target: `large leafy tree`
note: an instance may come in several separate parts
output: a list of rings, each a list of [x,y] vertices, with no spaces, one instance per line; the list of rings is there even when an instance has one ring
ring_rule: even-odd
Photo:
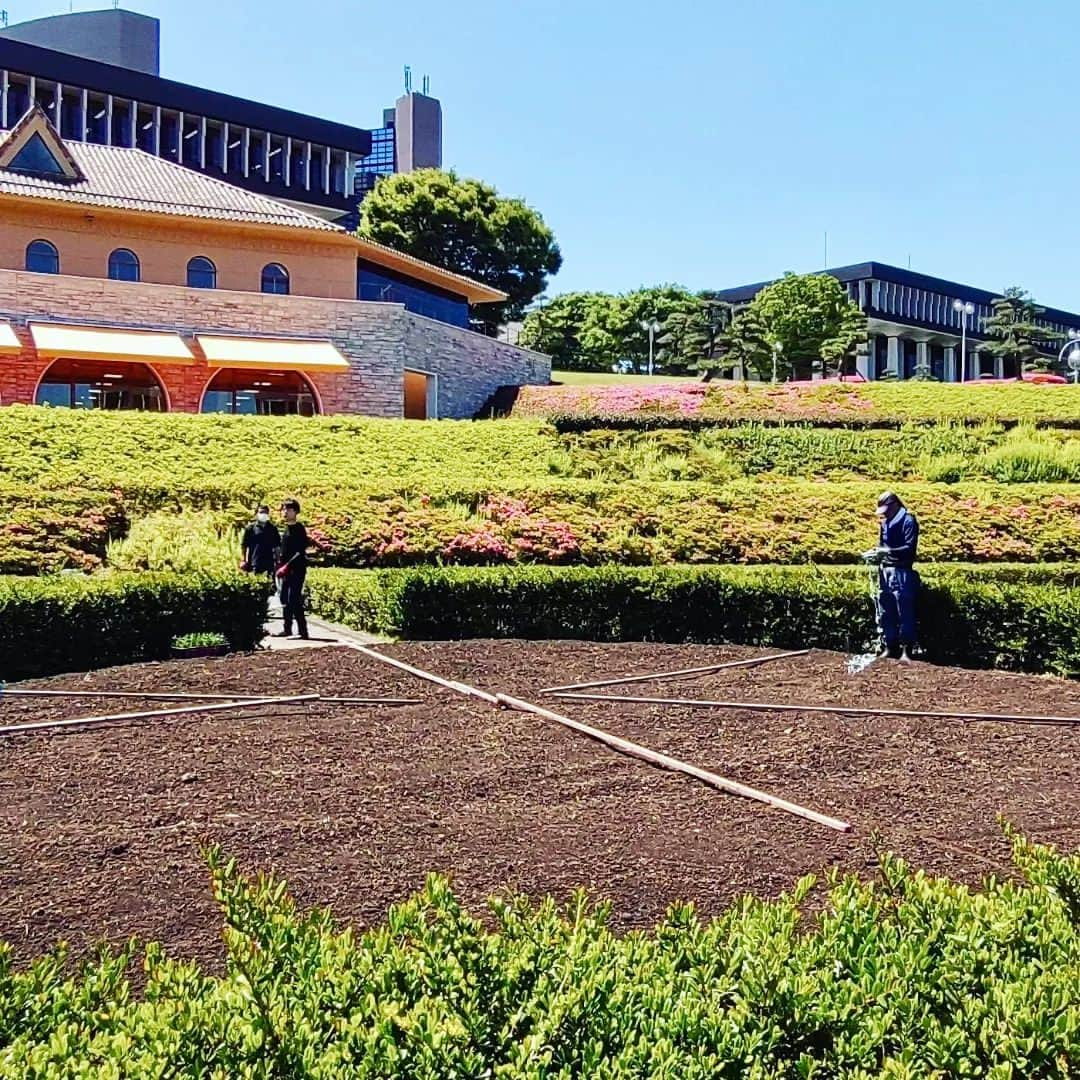
[[[1014,366],[1017,374],[1024,370],[1054,370],[1057,366],[1056,344],[1063,340],[1063,335],[1038,321],[1045,313],[1045,309],[1037,305],[1025,290],[1014,286],[1005,290],[1004,295],[992,301],[992,315],[983,321],[982,331],[991,339],[978,347],[983,352],[988,352]]]
[[[761,290],[733,322],[728,335],[728,348],[761,377],[772,377],[774,351],[779,379],[809,377],[819,361],[829,373],[843,370],[867,336],[865,315],[849,297],[840,283],[830,275],[818,274],[797,275],[791,273]]]
[[[518,199],[500,197],[495,188],[476,180],[459,178],[454,172],[427,169],[383,178],[362,203],[359,235],[500,289],[509,295],[507,303],[484,305],[473,311],[476,327],[492,334],[501,323],[521,318],[528,304],[544,290],[548,277],[558,272],[563,260],[553,234],[539,213]]]
[[[666,319],[662,338],[662,360],[665,370],[678,371],[696,371],[711,375],[731,367],[724,355],[725,336],[733,317],[733,306],[710,293],[700,293],[694,305],[673,313]]]

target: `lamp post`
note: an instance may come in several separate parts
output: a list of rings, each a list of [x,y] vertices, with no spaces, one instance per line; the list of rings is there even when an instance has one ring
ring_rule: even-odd
[[[1058,360],[1060,365],[1065,358],[1068,352],[1067,365],[1073,375],[1074,385],[1080,383],[1080,330],[1073,329],[1068,332],[1068,338],[1059,352]]]
[[[958,299],[953,302],[953,309],[960,314],[962,335],[961,346],[961,382],[966,381],[966,338],[967,320],[975,311],[974,304],[970,302],[966,303]]]
[[[660,323],[655,319],[649,320],[641,320],[640,327],[648,333],[649,348],[648,371],[648,375],[652,376],[654,364],[654,343],[655,335],[659,333],[661,329]]]
[[[779,357],[783,350],[782,344],[776,341],[772,346],[772,383],[776,384],[778,380],[778,363]]]

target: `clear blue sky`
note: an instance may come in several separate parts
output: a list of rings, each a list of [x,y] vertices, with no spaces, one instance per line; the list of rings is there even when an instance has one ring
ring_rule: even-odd
[[[1019,283],[1044,303],[1080,311],[1080,141],[1075,73],[1080,69],[1080,6],[1066,0],[849,2],[845,0],[667,0],[661,4],[633,0],[464,0],[382,0],[125,0],[123,6],[162,18],[163,75],[370,128],[402,89],[402,65],[411,63],[417,88],[424,72],[443,103],[446,164],[528,200],[554,227],[566,260],[548,293],[580,289],[622,290],[671,280],[694,288],[723,287],[823,265],[826,230],[830,265],[878,259],[991,289]],[[15,21],[68,10],[68,0],[0,0]],[[75,0],[76,11],[106,5]]]

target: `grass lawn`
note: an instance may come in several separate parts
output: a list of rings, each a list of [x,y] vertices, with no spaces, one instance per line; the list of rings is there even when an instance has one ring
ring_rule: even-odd
[[[552,382],[568,385],[612,385],[616,384],[639,385],[670,382],[698,382],[697,376],[615,374],[602,372],[566,371],[553,371],[551,375]]]

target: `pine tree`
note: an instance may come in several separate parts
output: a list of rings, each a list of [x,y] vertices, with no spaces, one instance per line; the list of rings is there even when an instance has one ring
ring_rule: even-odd
[[[1063,339],[1063,335],[1040,322],[1040,317],[1046,313],[1023,289],[1014,286],[1005,290],[1004,295],[992,301],[993,314],[983,321],[983,331],[991,340],[979,346],[980,351],[988,352],[1014,366],[1016,372],[1037,370],[1054,372],[1057,368],[1056,344]]]

